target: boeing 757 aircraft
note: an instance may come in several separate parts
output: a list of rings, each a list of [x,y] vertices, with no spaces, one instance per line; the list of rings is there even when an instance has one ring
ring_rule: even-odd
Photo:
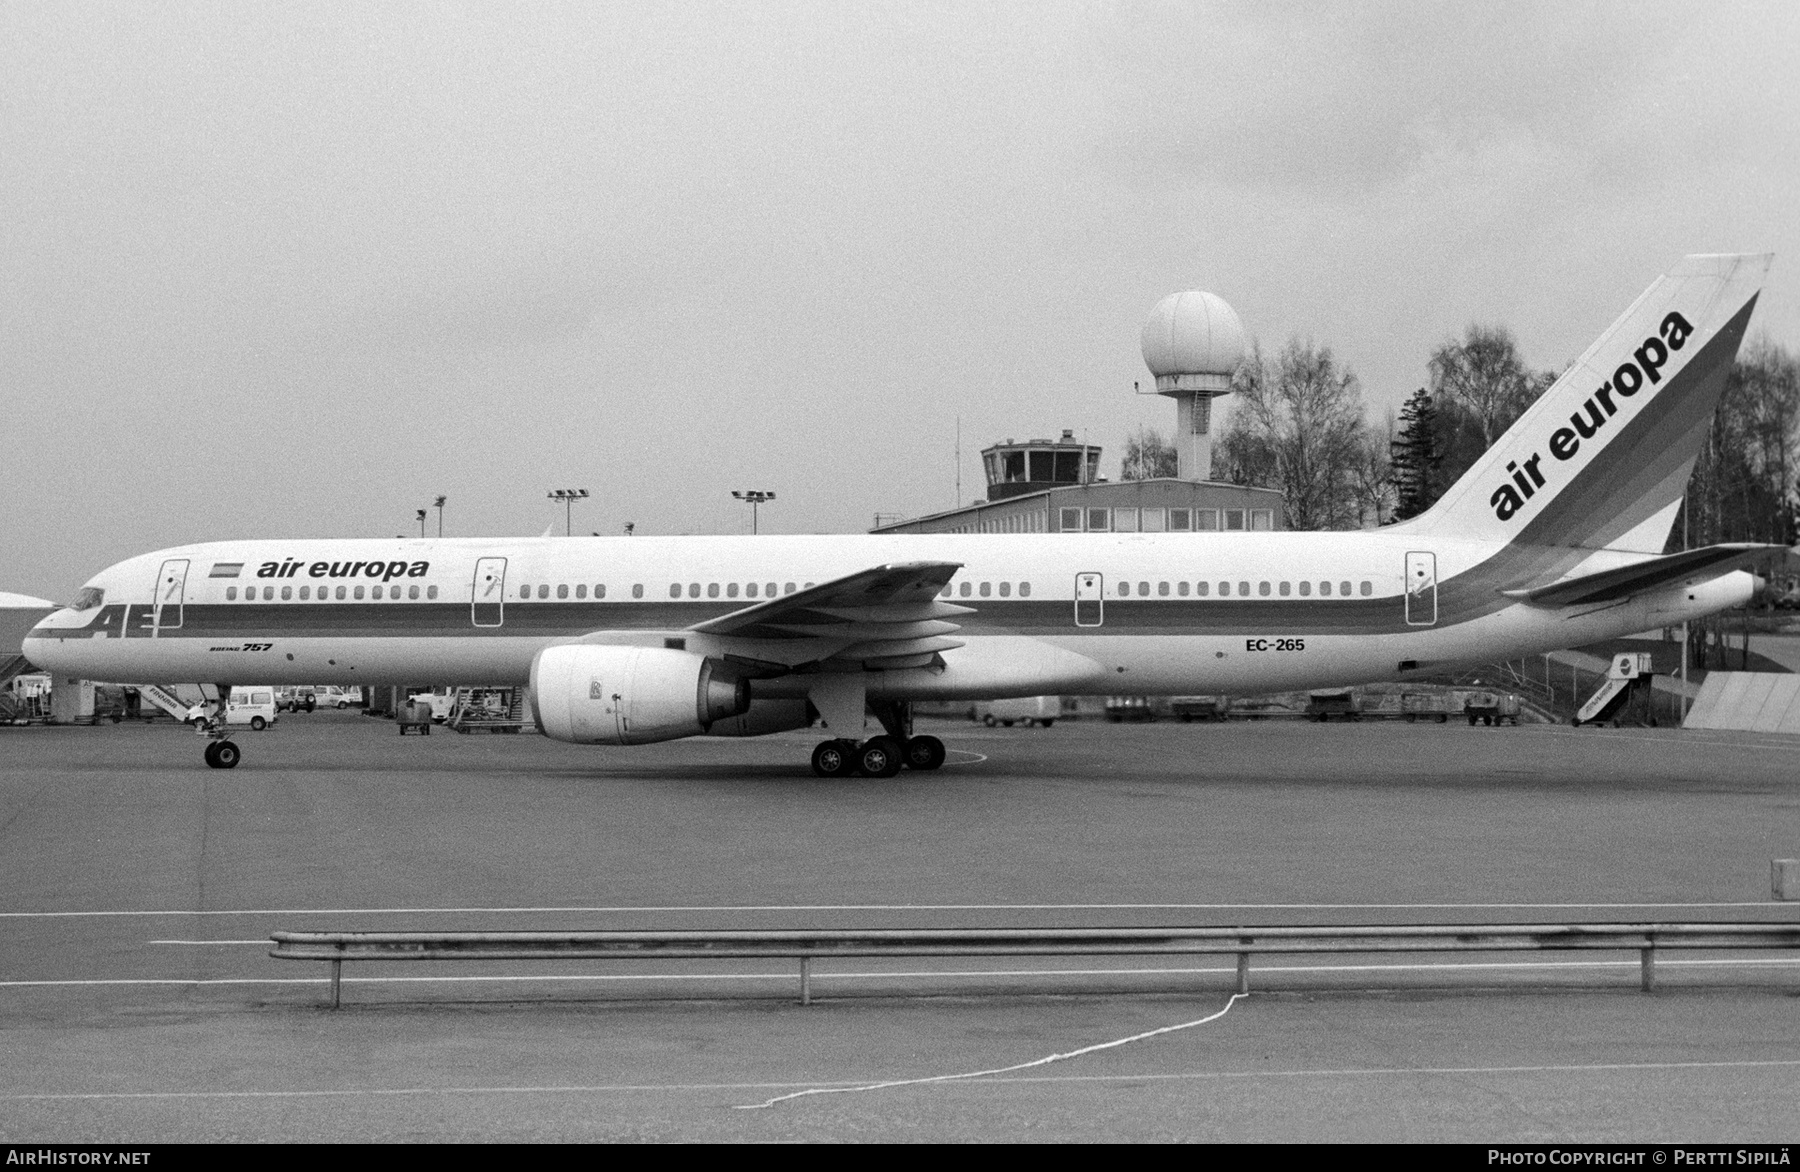
[[[282,682],[528,684],[532,717],[545,735],[571,743],[616,745],[805,728],[819,714],[833,736],[816,747],[811,764],[820,776],[937,768],[946,754],[938,738],[911,734],[912,701],[1059,694],[1249,693],[1411,678],[1676,624],[1748,601],[1757,579],[1740,568],[1774,547],[1723,545],[1663,555],[1684,489],[1770,263],[1768,256],[1690,255],[1656,281],[1425,515],[1378,531],[747,537],[228,541],[148,552],[104,570],[25,639],[29,659],[63,676],[120,681]],[[240,757],[220,722],[210,730],[207,764],[230,769]],[[884,731],[863,739],[870,712]]]

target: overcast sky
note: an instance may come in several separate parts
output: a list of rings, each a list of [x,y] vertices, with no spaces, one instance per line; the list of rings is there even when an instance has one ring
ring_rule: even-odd
[[[716,533],[748,529],[730,489],[773,489],[765,531],[860,532],[878,511],[912,515],[953,505],[955,418],[962,417],[964,500],[980,494],[979,447],[1072,429],[1108,449],[1102,470],[1115,475],[1123,437],[1140,423],[1171,427],[1173,403],[1132,393],[1146,311],[1166,293],[1198,287],[1224,296],[1267,348],[1298,334],[1328,345],[1360,376],[1374,418],[1423,382],[1429,348],[1473,319],[1510,326],[1533,365],[1560,368],[1682,253],[1776,251],[1756,326],[1784,345],[1800,342],[1800,4],[706,4],[76,4],[0,6],[0,363],[7,473],[0,515],[0,587],[66,599],[91,573],[126,555],[197,539],[415,534],[414,510],[445,492],[448,535],[536,534],[563,517],[547,490],[585,486],[577,532]]]

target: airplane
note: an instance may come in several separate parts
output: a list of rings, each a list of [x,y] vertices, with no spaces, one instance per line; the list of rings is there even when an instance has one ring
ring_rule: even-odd
[[[529,685],[530,715],[545,736],[577,744],[630,745],[702,735],[747,736],[809,727],[817,716],[830,734],[811,754],[815,774],[887,777],[944,763],[942,740],[912,733],[913,702],[1065,694],[1251,693],[1415,678],[1677,624],[1749,601],[1759,581],[1742,567],[1782,547],[1733,544],[1663,554],[1682,496],[1772,258],[1766,255],[1691,255],[1662,275],[1425,514],[1378,531],[1273,532],[223,541],[163,549],[111,565],[29,633],[22,648],[31,661],[60,675],[107,680],[256,683]],[[241,757],[219,722],[209,722],[206,764],[231,769]],[[882,732],[862,736],[871,713]]]

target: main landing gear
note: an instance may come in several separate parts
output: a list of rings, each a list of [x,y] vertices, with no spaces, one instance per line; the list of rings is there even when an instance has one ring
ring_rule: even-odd
[[[895,777],[904,767],[919,771],[936,770],[946,761],[946,747],[936,736],[911,736],[911,714],[909,706],[901,702],[884,702],[867,705],[883,726],[884,733],[859,743],[845,738],[821,742],[812,754],[812,769],[819,777],[847,777],[855,774],[883,778]],[[857,708],[863,703],[859,695],[856,699]]]
[[[871,777],[888,778],[898,775],[904,767],[922,771],[935,770],[943,764],[947,751],[941,740],[930,735],[910,737],[902,741],[889,735],[879,735],[859,744],[851,740],[832,740],[819,743],[812,755],[812,769],[819,777],[848,777],[859,773]]]

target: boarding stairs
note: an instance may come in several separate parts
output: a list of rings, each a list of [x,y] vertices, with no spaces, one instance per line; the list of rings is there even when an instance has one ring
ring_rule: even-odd
[[[1645,653],[1627,652],[1615,655],[1609,665],[1607,677],[1600,688],[1583,704],[1572,721],[1574,725],[1607,723],[1615,727],[1624,719],[1633,719],[1637,723],[1652,727],[1658,724],[1649,703],[1654,674],[1651,668],[1652,655]]]

